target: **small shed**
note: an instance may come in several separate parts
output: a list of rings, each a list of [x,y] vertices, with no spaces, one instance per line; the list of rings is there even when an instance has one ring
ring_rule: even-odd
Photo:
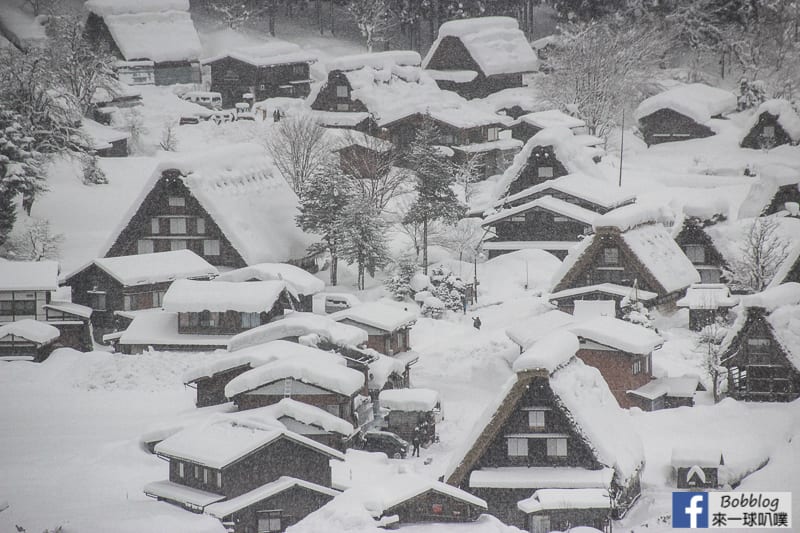
[[[389,411],[386,417],[386,429],[397,434],[404,439],[410,442],[417,433],[420,437],[421,443],[426,444],[435,440],[437,416],[441,414],[441,406],[438,392],[430,389],[394,389],[382,391],[379,395],[380,407]]]
[[[576,488],[574,489],[540,489],[535,491],[532,496],[517,503],[518,508],[526,515],[526,531],[533,533],[546,533],[557,530],[567,531],[575,524],[596,528],[601,531],[606,531],[610,522],[611,506],[611,498],[607,490],[602,488]]]
[[[720,469],[725,465],[723,453],[719,449],[697,448],[674,448],[671,457],[671,465],[675,473],[677,488],[691,489],[708,488],[716,488],[722,485]]]
[[[567,114],[557,109],[550,109],[552,110],[541,111],[525,114],[518,118],[511,128],[513,138],[518,139],[524,142],[544,128],[559,126],[569,128],[574,134],[578,135],[587,134],[588,130],[585,122],[581,119]]]
[[[762,103],[759,107],[751,120],[744,129],[745,134],[740,143],[742,148],[765,149],[785,144],[797,144],[800,140],[800,116],[789,101],[781,99],[772,99]]]
[[[646,411],[652,411],[685,406],[690,407],[694,406],[694,396],[696,392],[706,390],[700,381],[699,377],[694,375],[656,378],[635,390],[626,391],[632,404]]]
[[[285,263],[261,263],[226,272],[217,277],[214,281],[242,282],[249,281],[283,281],[287,283],[287,288],[299,302],[301,311],[311,312],[313,295],[323,291],[325,287],[325,283],[311,273],[299,267]]]
[[[688,288],[685,296],[676,302],[677,307],[689,308],[689,328],[694,331],[700,331],[706,326],[714,323],[717,317],[724,317],[738,302],[738,298],[731,295],[729,288],[723,284],[694,284]]]
[[[416,322],[416,315],[405,309],[381,302],[369,302],[337,312],[331,315],[334,320],[360,327],[368,332],[368,347],[386,355],[394,355],[411,350],[409,335],[411,326]]]
[[[99,157],[126,157],[128,154],[128,148],[127,143],[130,136],[129,133],[107,126],[87,118],[82,118],[81,130],[89,139],[91,148]]]
[[[648,308],[654,305],[658,296],[655,292],[641,290],[612,283],[602,283],[573,288],[555,292],[549,296],[550,303],[557,306],[559,310],[566,313],[573,314],[576,308],[588,302],[614,300],[617,318],[622,316],[621,308],[623,300],[634,296]]]
[[[0,360],[26,360],[41,361],[45,359],[53,349],[52,344],[60,335],[60,331],[54,326],[32,319],[23,319],[0,326]]]

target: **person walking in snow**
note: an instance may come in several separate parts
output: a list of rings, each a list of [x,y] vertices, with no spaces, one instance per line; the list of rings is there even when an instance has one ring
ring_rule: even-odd
[[[479,317],[473,317],[473,327],[479,330],[480,330],[482,325],[481,321]]]
[[[421,439],[420,430],[419,426],[416,426],[414,432],[412,439],[412,443],[413,447],[412,452],[412,457],[416,456],[419,457],[420,455],[420,449]]]

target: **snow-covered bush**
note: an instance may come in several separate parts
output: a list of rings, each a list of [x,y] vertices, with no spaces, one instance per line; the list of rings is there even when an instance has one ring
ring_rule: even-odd
[[[622,312],[622,319],[626,321],[646,327],[650,329],[655,329],[653,319],[649,311],[640,300],[626,296],[620,303],[620,308]]]
[[[105,173],[99,165],[99,161],[97,156],[88,154],[83,157],[82,165],[83,177],[83,182],[86,184],[107,184],[108,180]]]
[[[421,312],[423,316],[431,318],[438,319],[442,317],[445,311],[445,305],[443,301],[435,296],[428,296],[423,301],[421,309]]]
[[[464,282],[444,267],[440,266],[432,269],[430,275],[431,287],[430,291],[432,295],[442,301],[445,307],[450,310],[457,311],[463,310],[466,293],[466,286]]]

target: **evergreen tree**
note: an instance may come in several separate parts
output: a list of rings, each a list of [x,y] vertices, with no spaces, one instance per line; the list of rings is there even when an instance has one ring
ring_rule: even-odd
[[[414,296],[414,291],[411,286],[411,280],[419,269],[416,259],[412,257],[404,257],[399,260],[395,269],[394,275],[386,280],[384,284],[387,290],[392,293],[397,300],[402,300]]]
[[[623,315],[621,319],[651,329],[655,329],[653,319],[649,311],[637,297],[635,292],[632,296],[627,296],[620,301],[620,309]]]
[[[447,309],[454,311],[459,311],[463,309],[465,294],[466,296],[466,286],[463,281],[446,268],[440,266],[432,269],[430,278],[431,284],[431,294],[440,300]]]
[[[40,163],[40,155],[30,147],[33,140],[24,126],[23,118],[18,114],[8,109],[0,101],[0,246],[5,242],[16,220],[14,200],[18,194],[22,194],[24,205],[29,212],[36,194],[45,190],[43,175]]]
[[[437,148],[439,141],[439,131],[430,117],[426,116],[409,148],[406,160],[408,166],[416,175],[415,189],[417,197],[405,217],[403,223],[422,224],[423,272],[427,274],[428,244],[428,231],[430,223],[439,220],[449,223],[455,223],[465,211],[451,187],[454,182],[455,167]]]
[[[107,184],[108,180],[104,172],[98,163],[99,163],[98,157],[95,155],[86,154],[83,160],[83,180],[85,184]]]
[[[344,212],[344,228],[343,239],[340,254],[349,264],[356,264],[358,269],[357,288],[363,291],[365,283],[365,272],[374,277],[376,269],[384,266],[388,259],[388,252],[385,240],[385,226],[378,210],[365,199],[360,201],[353,200]]]
[[[346,210],[353,197],[351,183],[334,161],[316,170],[304,183],[299,195],[300,205],[300,213],[296,218],[297,225],[306,232],[317,234],[322,240],[308,248],[311,253],[329,253],[331,258],[330,283],[335,286],[338,282],[337,278],[338,262],[345,235]]]

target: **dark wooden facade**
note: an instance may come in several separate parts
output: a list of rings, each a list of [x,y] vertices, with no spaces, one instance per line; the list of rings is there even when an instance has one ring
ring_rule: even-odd
[[[575,302],[584,300],[589,301],[595,301],[614,300],[616,309],[616,318],[622,318],[621,303],[625,296],[619,294],[607,292],[599,289],[592,289],[578,294],[566,296],[560,296],[556,298],[550,297],[549,301],[558,307],[558,310],[570,314],[574,314]],[[640,297],[640,301],[648,308],[654,303],[654,299],[649,299],[645,300]]]
[[[713,131],[707,126],[698,123],[686,116],[668,108],[662,108],[638,120],[640,130],[648,146],[662,143],[702,138],[714,135]]]
[[[552,146],[538,146],[533,148],[527,161],[524,165],[519,174],[509,186],[508,194],[513,195],[523,190],[545,182],[548,180],[564,176],[569,173],[565,167],[558,159]]]
[[[610,347],[584,341],[576,355],[588,365],[597,368],[600,372],[621,408],[629,408],[636,405],[627,393],[627,391],[639,388],[652,380],[652,355],[632,354]]]
[[[224,524],[230,524],[228,531],[232,533],[259,533],[263,531],[282,531],[298,522],[333,499],[332,495],[309,489],[301,485],[296,485],[288,489],[260,500],[230,515],[221,518]],[[259,522],[263,527],[269,520],[269,527],[278,529],[259,529]]]
[[[746,308],[747,316],[744,324],[721,357],[721,364],[728,369],[728,392],[735,399],[747,401],[778,401],[785,402],[792,401],[800,397],[800,370],[792,363],[792,359],[768,322],[766,309],[757,307]]]
[[[155,62],[153,68],[155,85],[192,84],[201,83],[200,65],[198,60],[190,61]],[[85,26],[84,37],[97,46],[107,47],[116,57],[125,60],[144,60],[152,58],[125,58],[122,54],[109,29],[102,17],[94,13],[90,13]]]
[[[469,491],[488,502],[489,512],[507,524],[526,528],[527,516],[517,506],[517,502],[529,497],[538,488],[550,488],[545,486],[533,488],[469,488],[470,473],[481,468],[500,467],[578,467],[590,470],[599,470],[603,468],[590,445],[576,429],[572,418],[552,391],[547,372],[533,372],[519,373],[516,383],[493,417],[489,428],[485,429],[463,461],[447,481]],[[638,494],[639,488],[637,481],[633,486],[620,490],[621,501],[630,503]],[[570,513],[572,526],[592,524],[581,522],[585,518],[580,513]],[[548,441],[563,441],[558,443]]]
[[[443,523],[452,522],[470,522],[476,520],[483,512],[482,508],[472,503],[438,491],[431,489],[383,511],[383,516],[397,515],[401,524],[433,522]]]
[[[212,376],[199,378],[192,383],[196,389],[196,407],[200,408],[209,406],[222,404],[228,401],[224,393],[225,386],[233,379],[239,375],[251,369],[250,363],[216,373]]]
[[[109,142],[110,147],[98,149],[95,151],[97,156],[102,157],[126,157],[128,154],[127,138],[121,139]]]
[[[328,74],[327,80],[325,84],[320,90],[315,99],[311,104],[312,110],[327,111],[352,112],[367,112],[369,111],[361,101],[352,97],[352,88],[344,72],[340,70],[331,70]]]
[[[185,486],[233,498],[276,480],[282,476],[291,476],[327,487],[331,486],[331,470],[329,464],[331,456],[283,435],[246,456],[220,469],[209,468],[197,463],[177,457],[169,457],[169,481]],[[179,475],[182,467],[183,476]]]
[[[676,486],[680,489],[690,489],[717,488],[720,486],[719,481],[719,467],[715,467],[709,466],[699,467],[702,471],[705,478],[705,482],[696,474],[692,470],[693,467],[685,467],[684,466],[676,468]]]
[[[218,92],[222,95],[222,106],[228,108],[243,100],[242,96],[246,93],[254,94],[255,102],[274,97],[292,97],[303,98],[309,95],[310,89],[310,81],[309,63],[301,62],[263,66],[253,64],[228,56],[207,63],[211,70],[211,91]]]
[[[397,354],[410,350],[410,325],[398,329],[393,331],[388,331],[371,326],[360,322],[353,318],[346,318],[339,321],[342,323],[358,327],[367,331],[368,335],[367,347],[375,350],[382,354],[391,356]]]
[[[46,316],[45,321],[60,330],[60,335],[56,342],[57,347],[69,347],[79,351],[88,352],[93,350],[91,318],[86,317],[63,311],[46,307],[45,312]]]
[[[791,138],[780,124],[777,116],[766,111],[760,114],[756,123],[747,133],[740,143],[740,146],[744,148],[761,149],[767,149],[785,144],[794,144]]]
[[[610,520],[609,509],[586,509],[577,508],[573,509],[550,509],[526,515],[524,530],[534,533],[548,533],[552,531],[568,531],[577,524],[587,527],[591,527],[601,532],[609,532]]]
[[[21,336],[9,335],[0,338],[0,361],[4,358],[28,360],[38,362],[44,361],[57,346],[53,342],[41,343],[27,339]]]
[[[494,229],[495,237],[491,241],[540,241],[579,242],[581,237],[592,232],[592,225],[569,217],[563,214],[538,206],[536,206],[491,224]],[[567,250],[558,250],[553,254],[562,259],[566,256]],[[499,254],[500,250],[489,250],[489,259]]]
[[[162,175],[144,199],[138,209],[107,252],[105,257],[113,257],[188,248],[213,265],[240,268],[246,266],[245,261],[210,215],[196,199],[181,178],[180,172],[176,170],[165,170]]]
[[[682,228],[675,240],[701,276],[701,283],[720,283],[723,269],[728,267],[726,261],[704,229],[717,221],[704,221],[694,217],[690,217],[685,220]]]
[[[213,312],[209,311],[195,312],[178,312],[178,334],[223,335],[234,335],[268,323],[277,317],[283,315],[285,309],[293,309],[294,305],[286,292],[283,297],[279,298],[268,312],[252,313],[247,313],[234,310],[228,310],[224,312]]]
[[[770,202],[764,209],[761,214],[761,216],[766,216],[777,213],[786,209],[784,205],[788,202],[800,203],[800,181],[799,179],[797,183],[780,186]]]
[[[436,417],[434,411],[409,411],[391,410],[386,417],[386,430],[394,433],[410,443],[417,432],[415,428],[419,428],[423,439],[422,446],[434,441],[436,434]]]
[[[485,97],[491,94],[505,89],[523,86],[523,73],[517,73],[501,74],[486,76],[461,40],[455,36],[445,36],[440,42],[430,59],[426,67],[428,69],[446,71],[473,71],[478,74],[473,80],[461,83],[443,80],[437,80],[437,84],[441,89],[452,91],[468,99]]]

